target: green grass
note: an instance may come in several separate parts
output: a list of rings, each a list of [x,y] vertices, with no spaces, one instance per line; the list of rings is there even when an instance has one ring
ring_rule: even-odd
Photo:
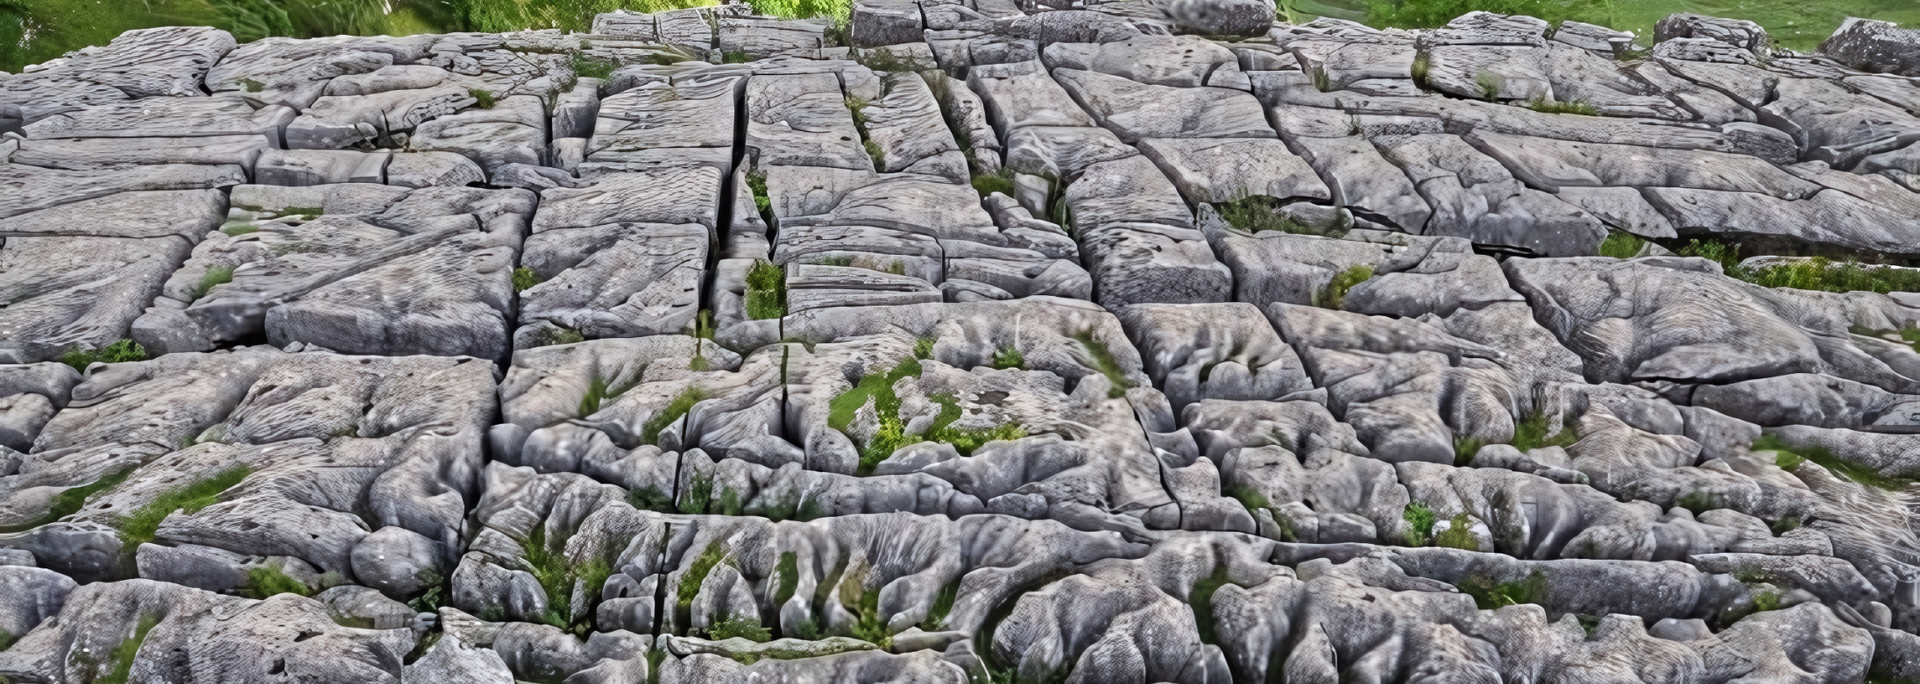
[[[937,339],[929,337],[921,337],[916,340],[913,355],[915,359],[925,360],[932,358],[933,352]]]
[[[943,631],[946,626],[945,622],[951,611],[956,600],[961,583],[961,578],[956,577],[953,581],[947,583],[936,597],[930,609],[927,617],[922,623],[924,631]]]
[[[1578,100],[1570,101],[1550,101],[1542,97],[1536,97],[1525,104],[1528,108],[1541,113],[1560,114],[1572,114],[1590,116],[1598,116],[1600,111],[1588,102]]]
[[[0,652],[3,652],[12,646],[18,640],[19,636],[0,628]]]
[[[771,631],[752,618],[741,616],[733,616],[709,626],[708,633],[708,639],[719,640],[737,637],[744,638],[757,643],[763,643],[772,639]]]
[[[513,269],[512,276],[512,283],[515,293],[525,292],[543,281],[533,269],[524,267]]]
[[[1200,639],[1203,643],[1218,645],[1219,641],[1215,628],[1211,605],[1212,596],[1223,586],[1229,583],[1228,569],[1225,563],[1219,563],[1209,576],[1196,582],[1189,595],[1189,603],[1193,610]]]
[[[746,275],[745,307],[748,318],[756,320],[774,319],[783,317],[787,312],[785,277],[784,268],[765,260],[758,260]]]
[[[1455,457],[1453,463],[1456,467],[1469,467],[1485,442],[1481,439],[1469,436],[1461,436],[1455,438],[1453,442]]]
[[[1782,594],[1778,589],[1769,588],[1758,591],[1751,595],[1754,612],[1765,612],[1780,609]]]
[[[126,552],[131,554],[143,543],[152,542],[161,522],[175,511],[192,514],[220,501],[220,496],[227,490],[238,484],[253,472],[251,468],[243,465],[224,470],[210,477],[167,491],[148,503],[116,519],[115,526],[119,531]]]
[[[752,61],[751,55],[743,51],[732,51],[723,54],[723,63],[733,64],[746,63]]]
[[[1693,239],[1683,246],[1672,251],[1681,256],[1704,258],[1719,263],[1728,275],[1736,277],[1741,259],[1738,246],[1713,239]]]
[[[1524,453],[1535,449],[1553,446],[1565,448],[1578,441],[1577,436],[1564,428],[1550,435],[1547,433],[1551,418],[1544,413],[1536,411],[1516,423],[1514,437],[1509,443],[1516,449]]]
[[[1292,234],[1321,235],[1336,237],[1346,234],[1344,230],[1324,230],[1302,224],[1279,210],[1282,204],[1278,199],[1267,196],[1253,196],[1217,204],[1215,208],[1226,222],[1237,229],[1248,232],[1273,231]]]
[[[1471,519],[1463,512],[1452,517],[1449,521],[1449,528],[1433,537],[1434,545],[1439,547],[1461,549],[1471,551],[1479,551],[1479,544],[1471,532]]]
[[[1800,289],[1840,293],[1858,291],[1883,293],[1896,292],[1920,292],[1920,271],[1894,268],[1876,268],[1849,261],[1833,261],[1825,258],[1818,257],[1806,260],[1754,269],[1739,269],[1729,274],[1748,282],[1767,287]]]
[[[686,415],[695,404],[707,398],[706,390],[696,387],[687,387],[666,406],[648,420],[643,427],[642,436],[643,444],[656,444],[660,432]]]
[[[915,440],[906,434],[904,423],[899,417],[901,401],[892,386],[903,378],[918,376],[922,370],[918,358],[908,358],[883,372],[869,372],[852,387],[830,400],[828,422],[830,427],[845,432],[852,423],[859,409],[872,399],[878,423],[875,433],[860,450],[859,474],[867,474],[894,452]],[[1027,435],[1025,428],[1014,423],[990,428],[955,428],[951,425],[961,417],[962,411],[954,397],[942,394],[928,397],[942,407],[932,425],[920,439],[952,445],[961,455],[967,455],[988,442],[1020,439]]]
[[[92,483],[68,488],[55,495],[49,504],[48,511],[40,519],[19,528],[0,528],[0,532],[14,532],[39,526],[78,512],[91,497],[110,490],[122,483],[136,468],[130,465],[103,475]]]
[[[863,148],[871,158],[876,169],[884,169],[885,165],[885,153],[878,143],[871,139],[867,139],[862,144]]]
[[[1339,310],[1343,307],[1344,297],[1351,289],[1368,280],[1374,275],[1374,268],[1366,265],[1355,265],[1336,274],[1319,294],[1314,303],[1324,308]]]
[[[1025,362],[1024,357],[1016,347],[1008,346],[1000,349],[993,357],[991,361],[992,367],[996,369],[1024,369]]]
[[[673,511],[673,502],[670,495],[653,486],[649,486],[630,490],[626,494],[626,502],[635,509],[668,512]]]
[[[1548,592],[1548,579],[1542,571],[1535,569],[1525,580],[1512,582],[1495,582],[1488,578],[1476,576],[1470,577],[1458,585],[1459,589],[1473,598],[1480,609],[1491,610],[1506,606],[1526,603],[1538,604],[1545,600]]]
[[[150,632],[160,622],[160,616],[143,612],[132,635],[115,646],[109,653],[110,670],[92,684],[127,684],[129,679],[136,655]]]
[[[575,52],[570,57],[572,69],[577,77],[585,78],[608,79],[613,71],[617,68],[618,64],[612,60],[598,58]]]
[[[711,542],[694,560],[683,575],[680,583],[676,590],[676,604],[681,611],[690,611],[693,600],[697,597],[701,585],[714,568],[726,560],[726,550],[719,540]]]
[[[885,650],[891,647],[891,635],[887,629],[886,621],[878,608],[880,588],[860,591],[861,582],[849,579],[841,583],[840,589],[842,605],[857,618],[851,628],[851,636],[874,644]]]
[[[122,339],[98,350],[89,350],[79,347],[71,348],[60,357],[62,362],[82,372],[94,362],[119,363],[142,361],[149,358],[144,347],[128,339]]]
[[[260,228],[255,225],[238,224],[223,226],[220,231],[232,237],[237,237],[258,232]]]
[[[1074,339],[1080,343],[1087,353],[1095,369],[1110,380],[1109,398],[1117,398],[1125,397],[1125,391],[1133,386],[1109,349],[1094,336],[1091,329],[1074,334]]]
[[[1865,486],[1890,491],[1904,490],[1915,482],[1909,478],[1885,475],[1868,466],[1844,459],[1824,447],[1814,446],[1792,446],[1774,435],[1763,435],[1750,444],[1750,450],[1755,451],[1769,450],[1779,452],[1775,464],[1788,471],[1795,471],[1806,462],[1816,463],[1843,479]]]
[[[209,267],[203,274],[202,279],[189,291],[189,302],[195,301],[207,295],[215,286],[232,282],[233,271],[232,267]]]
[[[766,172],[759,170],[753,170],[744,175],[755,203],[757,211],[765,221],[772,224],[771,204],[766,183]]]
[[[540,346],[548,346],[573,344],[585,341],[584,335],[579,331],[567,328],[558,328],[547,333],[545,344]]]
[[[492,109],[497,102],[495,94],[489,90],[475,88],[471,88],[466,92],[476,101],[474,106],[479,109]]]
[[[314,592],[302,582],[284,573],[280,568],[268,566],[256,566],[248,569],[242,593],[255,599],[263,599],[280,594],[289,593],[301,596],[310,596]]]
[[[1027,436],[1026,428],[1017,424],[1006,424],[988,428],[954,428],[950,425],[960,417],[962,412],[955,398],[944,394],[937,394],[929,398],[942,406],[941,410],[925,437],[929,441],[951,444],[962,456],[970,456],[975,450],[989,442],[1018,440]]]
[[[996,192],[1012,197],[1015,193],[1015,187],[1012,170],[1003,168],[999,172],[992,174],[976,174],[971,177],[971,184],[981,197],[986,197]]]
[[[1599,245],[1597,254],[1601,256],[1619,259],[1627,259],[1638,255],[1647,242],[1643,239],[1630,233],[1619,231],[1614,231]]]
[[[1412,529],[1408,532],[1407,545],[1416,547],[1426,546],[1432,536],[1432,530],[1437,522],[1437,516],[1426,504],[1416,501],[1408,504],[1403,508],[1402,517]]]
[[[782,606],[793,597],[797,589],[799,576],[797,552],[788,551],[780,554],[776,566],[774,574],[775,585],[774,604],[775,608]]]
[[[522,543],[523,559],[548,598],[546,613],[540,618],[547,624],[581,636],[592,630],[593,608],[604,582],[613,573],[610,564],[603,559],[596,559],[577,565],[571,563],[549,543],[544,524],[536,524]],[[581,615],[571,615],[571,604],[576,579],[583,581],[588,604]]]
[[[679,511],[686,514],[706,514],[712,501],[712,489],[713,483],[710,475],[695,474],[689,481],[687,491],[676,505]]]

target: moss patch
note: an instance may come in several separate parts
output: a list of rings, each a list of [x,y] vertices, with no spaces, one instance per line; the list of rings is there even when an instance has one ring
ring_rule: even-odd
[[[1365,265],[1356,265],[1337,273],[1319,293],[1314,304],[1324,308],[1338,310],[1343,308],[1344,296],[1353,288],[1373,277],[1374,273],[1373,267]]]
[[[128,682],[137,652],[151,631],[161,619],[156,615],[143,613],[132,635],[118,644],[109,652],[110,670],[94,682],[94,684],[124,684]]]
[[[232,267],[210,267],[203,274],[201,280],[189,291],[189,302],[197,300],[207,295],[215,286],[232,282],[233,271]]]
[[[1598,247],[1597,252],[1599,256],[1621,259],[1632,258],[1641,252],[1647,242],[1643,239],[1630,233],[1614,230]]]
[[[1449,519],[1449,527],[1433,538],[1435,545],[1439,547],[1451,548],[1475,551],[1479,550],[1478,542],[1471,532],[1471,521],[1468,515],[1463,512]]]
[[[696,403],[705,399],[707,395],[703,389],[696,387],[687,387],[666,406],[650,418],[643,427],[641,436],[644,443],[651,444],[657,443],[659,435],[665,428],[684,417]]]
[[[513,270],[512,275],[512,283],[515,293],[523,292],[542,282],[542,280],[534,270],[530,268],[521,267]]]

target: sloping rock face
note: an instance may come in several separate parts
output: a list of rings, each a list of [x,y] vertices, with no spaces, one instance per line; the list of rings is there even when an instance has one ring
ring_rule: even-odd
[[[209,27],[141,30],[0,82],[0,680],[20,682],[1079,682],[1854,682],[1920,680],[1920,541],[1912,514],[1920,457],[1920,293],[1831,293],[1753,285],[1712,260],[1670,253],[1697,240],[1898,265],[1920,257],[1920,91],[1912,31],[1852,21],[1816,56],[1779,52],[1752,23],[1676,14],[1649,48],[1601,27],[1474,12],[1436,30],[1383,31],[1336,20],[1280,25],[1264,0],[1092,4],[856,0],[849,27],[757,16],[749,5],[599,15],[592,31],[264,40],[243,45]]]

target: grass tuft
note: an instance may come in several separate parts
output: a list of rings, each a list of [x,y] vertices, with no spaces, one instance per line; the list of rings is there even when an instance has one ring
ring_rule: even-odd
[[[1013,178],[1013,172],[1009,169],[1002,168],[998,173],[990,174],[976,174],[971,177],[971,184],[981,197],[986,197],[996,192],[1012,197],[1015,193],[1015,184]]]
[[[1550,446],[1567,447],[1578,441],[1577,436],[1563,426],[1561,430],[1551,435],[1547,434],[1551,418],[1543,412],[1534,412],[1516,423],[1514,437],[1509,444],[1523,453],[1531,450]]]
[[[765,260],[758,260],[746,275],[745,307],[748,318],[756,320],[783,318],[787,311],[785,275],[784,268]]]
[[[992,367],[996,369],[1023,369],[1025,362],[1024,357],[1016,347],[1008,346],[1000,349],[993,357],[991,361]]]
[[[771,631],[752,618],[743,616],[733,616],[709,626],[708,638],[715,640],[720,640],[737,637],[744,638],[757,643],[763,643],[772,639]]]
[[[1437,522],[1437,516],[1426,504],[1417,501],[1407,504],[1403,509],[1402,517],[1412,529],[1407,533],[1407,545],[1416,547],[1426,546],[1432,536],[1432,530]]]
[[[512,283],[515,293],[525,292],[543,281],[533,269],[524,267],[513,269],[512,276]]]
[[[723,54],[723,63],[734,64],[746,63],[752,61],[751,55],[743,51],[732,51]]]
[[[772,223],[771,203],[766,182],[766,172],[759,170],[747,172],[745,178],[754,201],[757,211],[766,222]]]
[[[660,432],[686,415],[695,404],[707,398],[706,390],[696,387],[686,387],[669,404],[649,419],[642,428],[642,440],[644,444],[653,444],[657,442]]]
[[[243,593],[253,598],[264,599],[275,595],[289,593],[301,596],[311,596],[312,590],[302,582],[286,574],[280,568],[269,566],[256,566],[248,569],[243,589]]]
[[[93,684],[127,684],[138,651],[150,632],[158,623],[160,619],[157,615],[143,613],[131,637],[122,641],[111,650],[109,656],[112,667],[106,674],[95,680]]]
[[[475,107],[482,109],[492,109],[497,102],[495,94],[489,90],[474,88],[468,89],[468,95],[475,100]]]
[[[131,554],[143,543],[151,542],[163,520],[176,511],[193,514],[219,501],[222,494],[245,479],[253,470],[243,465],[226,469],[210,477],[167,491],[146,504],[116,519],[115,526],[119,531],[126,552]]]
[[[719,540],[713,540],[695,559],[683,576],[679,585],[676,589],[676,602],[680,610],[690,610],[693,601],[697,596],[701,585],[712,570],[726,559],[726,551]]]
[[[1347,233],[1341,229],[1323,229],[1302,224],[1279,210],[1283,205],[1279,199],[1267,196],[1256,195],[1229,202],[1214,205],[1222,219],[1237,229],[1248,232],[1273,231],[1291,234],[1318,235],[1338,237]]]
[[[84,373],[87,367],[95,362],[110,363],[120,363],[142,361],[149,358],[144,347],[128,339],[122,339],[98,350],[89,350],[79,347],[71,348],[60,357],[62,362]]]
[[[196,301],[208,294],[213,288],[219,285],[232,282],[233,271],[232,267],[209,267],[204,273],[201,279],[189,292],[189,302]]]
[[[608,79],[618,65],[612,60],[589,56],[581,52],[574,52],[570,58],[573,72],[578,77],[585,78]]]
[[[1479,551],[1479,544],[1471,532],[1471,521],[1466,513],[1462,512],[1449,519],[1449,527],[1433,538],[1434,546],[1472,551]]]

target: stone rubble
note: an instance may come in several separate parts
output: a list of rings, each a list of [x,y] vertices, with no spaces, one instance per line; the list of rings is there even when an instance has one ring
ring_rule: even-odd
[[[1885,23],[1851,19],[1814,55],[1779,50],[1753,22],[1675,14],[1652,37],[1477,11],[1431,31],[1378,30],[1335,19],[1280,24],[1266,0],[1079,3],[988,0],[856,0],[849,24],[759,16],[748,4],[597,16],[591,31],[236,41],[211,27],[147,28],[0,80],[0,679],[21,682],[947,682],[1900,681],[1920,677],[1920,545],[1911,511],[1920,456],[1920,294],[1763,288],[1678,249],[1697,239],[1911,266],[1920,245],[1920,36]],[[1596,255],[1623,235],[1647,240],[1632,259]],[[1803,263],[1761,255],[1740,268]]]

